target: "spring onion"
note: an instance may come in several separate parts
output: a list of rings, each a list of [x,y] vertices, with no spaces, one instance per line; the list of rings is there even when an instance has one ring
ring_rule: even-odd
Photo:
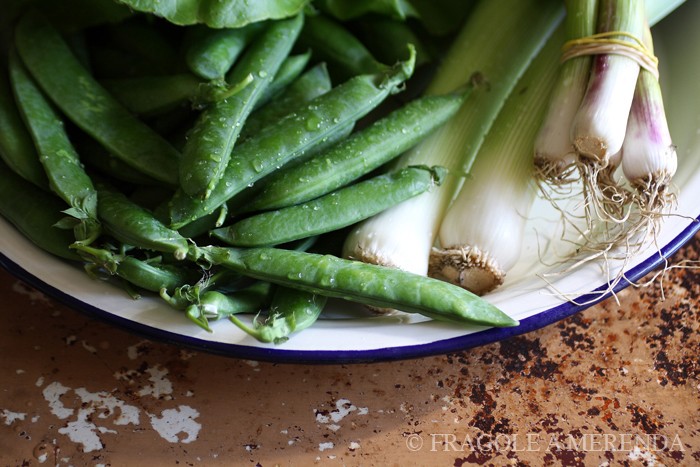
[[[576,159],[576,154],[570,136],[570,128],[583,98],[588,80],[592,56],[584,55],[570,58],[559,66],[559,74],[552,89],[546,114],[535,142],[535,158],[536,174],[539,179],[554,186],[569,182]],[[592,35],[595,31],[598,0],[566,0],[567,14],[565,24],[567,41],[578,40]]]
[[[430,275],[459,285],[477,294],[484,294],[502,283],[506,273],[519,259],[526,218],[537,192],[532,175],[532,147],[547,107],[547,97],[556,80],[557,66],[564,29],[559,28],[534,60],[509,96],[481,147],[467,179],[444,217],[439,232],[439,248],[434,248],[430,258]]]
[[[561,93],[576,79],[581,79],[570,64],[558,65],[559,47],[566,37],[572,36],[572,26],[580,28],[578,34],[582,34],[596,7],[587,2],[569,2],[570,8],[584,6],[588,19],[574,18],[557,31],[531,65],[507,100],[487,136],[471,169],[469,177],[446,214],[439,232],[439,248],[434,248],[430,259],[430,275],[459,284],[478,294],[486,293],[502,283],[506,273],[518,259],[527,215],[535,197],[531,160],[534,148],[536,167],[543,135],[553,136],[550,128],[544,128],[558,117],[563,120],[565,115],[572,115],[571,107],[561,106],[562,98],[581,99],[574,86],[568,96]],[[660,100],[660,91],[656,81],[655,108],[650,105],[636,113],[641,117],[663,110]],[[611,168],[623,160],[624,150],[611,154],[608,158]],[[656,21],[660,18],[656,11],[661,2],[655,2],[650,9],[650,16]],[[668,140],[663,140],[659,153],[667,153],[671,146]],[[597,181],[606,176],[613,180],[611,171],[602,170]],[[646,166],[639,176],[642,180],[649,180]],[[568,136],[568,130],[559,128],[558,131]],[[659,133],[668,134],[668,129],[664,126]],[[568,154],[572,148],[564,146],[562,150]],[[540,177],[544,172],[535,170]],[[630,122],[637,120],[630,116]]]
[[[642,212],[646,214],[663,211],[669,200],[668,187],[677,168],[677,159],[676,148],[672,140],[666,117],[661,89],[657,75],[645,69],[640,72],[636,86],[625,137],[621,153],[621,166],[625,177],[638,194],[637,202]],[[644,37],[646,47],[651,50],[653,46],[651,32],[647,26]]]
[[[505,99],[542,45],[563,17],[563,5],[557,1],[532,1],[484,0],[477,4],[454,42],[426,92],[430,94],[448,93],[465,84],[476,74],[482,76],[485,84],[470,95],[457,114],[441,128],[398,160],[398,166],[427,164],[444,166],[451,171],[440,189],[418,196],[367,220],[350,232],[344,244],[343,256],[368,262],[395,267],[421,275],[427,274],[429,257],[443,214],[461,181],[460,176],[468,170],[472,160]]]

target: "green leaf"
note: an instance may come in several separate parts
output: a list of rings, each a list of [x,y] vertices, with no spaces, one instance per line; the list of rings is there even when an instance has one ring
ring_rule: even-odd
[[[116,0],[119,2],[141,12],[150,13],[164,18],[170,22],[179,25],[205,24],[213,28],[238,28],[254,22],[272,19],[279,19],[289,17],[299,13],[311,0]]]
[[[405,0],[317,0],[316,4],[321,9],[341,20],[347,20],[356,18],[369,13],[373,13],[401,20],[418,15],[409,1]]]

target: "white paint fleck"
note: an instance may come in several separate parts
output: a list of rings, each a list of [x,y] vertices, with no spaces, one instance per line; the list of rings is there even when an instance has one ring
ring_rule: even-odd
[[[131,360],[135,360],[142,355],[142,349],[148,345],[149,341],[143,340],[131,346],[127,347],[127,357]]]
[[[82,347],[89,352],[95,354],[97,353],[97,349],[93,346],[88,344],[84,339],[82,342],[81,340]]]
[[[99,408],[98,418],[103,419],[111,417],[116,414],[116,409],[119,409],[119,416],[112,422],[116,425],[124,425],[131,424],[138,425],[140,421],[139,410],[136,406],[125,404],[122,400],[118,399],[106,392],[100,392],[92,393],[83,388],[78,388],[74,391],[81,399],[83,405],[88,404],[92,409],[90,414],[96,413]]]
[[[288,430],[286,429],[284,429],[279,432],[282,434],[288,434]]]
[[[80,400],[75,402],[79,409],[76,414],[75,409],[66,407],[60,397],[67,394],[72,389],[57,382],[51,382],[43,391],[44,398],[48,403],[52,413],[60,419],[66,419],[75,414],[75,419],[68,422],[64,427],[60,428],[58,432],[67,436],[71,441],[82,445],[83,452],[89,452],[102,449],[103,445],[97,433],[117,433],[117,431],[103,426],[98,426],[94,423],[93,419],[105,419],[120,414],[111,422],[116,425],[139,424],[139,411],[137,407],[126,404],[107,392],[91,392],[83,388],[78,388],[73,391]]]
[[[32,417],[31,420],[32,423],[36,423],[40,418],[40,416],[38,415],[36,415]]]
[[[26,373],[26,371],[22,369],[17,369],[16,371],[16,375],[17,373],[18,375]]]
[[[65,341],[66,345],[70,345],[74,344],[77,340],[77,336],[73,335],[72,335],[65,337]]]
[[[60,400],[61,396],[67,393],[71,389],[58,382],[52,382],[43,391],[43,395],[48,404],[52,414],[53,414],[60,419],[65,419],[74,414],[74,410],[70,408],[66,408]]]
[[[255,368],[259,366],[259,362],[258,361],[250,360],[245,360],[245,363],[250,366]]]
[[[148,378],[153,384],[143,387],[138,393],[141,397],[149,395],[153,396],[154,398],[158,398],[172,394],[173,390],[171,381],[165,377],[169,372],[168,370],[157,365],[156,366],[147,368],[146,372],[152,375]]]
[[[39,291],[29,286],[25,282],[18,281],[12,284],[12,290],[19,294],[25,295],[29,298],[31,302],[40,302],[48,304],[51,302],[46,295]]]
[[[44,377],[42,376],[40,376],[35,383],[35,384],[37,387],[41,387],[44,383]]]
[[[335,424],[332,424],[328,425],[328,428],[333,431],[337,431],[341,428],[340,425]]]
[[[292,445],[296,442],[295,441],[294,439],[289,439],[291,440],[288,440],[287,444],[291,446]]]
[[[332,442],[322,442],[324,443],[319,443],[319,451],[323,451],[334,448],[334,443]]]
[[[644,465],[649,467],[653,467],[657,465],[663,465],[658,463],[658,459],[650,450],[643,449],[639,446],[636,446],[629,452],[627,457],[631,460],[636,461],[634,460],[642,461]]]
[[[5,425],[11,425],[14,421],[19,420],[25,420],[27,413],[13,412],[3,408],[0,412],[0,417],[5,419]]]
[[[172,443],[182,442],[183,443],[189,443],[197,439],[201,426],[195,419],[200,415],[197,410],[185,405],[181,405],[174,409],[167,409],[162,412],[160,418],[157,415],[149,414],[151,425],[158,432],[160,436]],[[182,439],[177,435],[184,433],[186,437]]]
[[[186,397],[192,397],[194,396],[194,392],[190,390],[188,390],[185,394]]]
[[[48,453],[43,453],[37,457],[38,462],[41,463],[45,463],[48,458]]]
[[[324,424],[329,423],[330,420],[328,416],[321,414],[323,413],[317,412],[316,415],[316,422]]]
[[[359,449],[361,447],[359,442],[353,441],[349,443],[349,449],[353,451]]]
[[[83,452],[90,452],[102,449],[103,445],[99,437],[95,431],[96,425],[86,419],[89,415],[89,410],[80,410],[78,414],[78,419],[73,421],[68,422],[66,426],[59,429],[58,432],[68,436],[70,440],[75,443],[82,444]]]
[[[334,455],[329,455],[328,458],[332,460],[336,458],[338,456]]]

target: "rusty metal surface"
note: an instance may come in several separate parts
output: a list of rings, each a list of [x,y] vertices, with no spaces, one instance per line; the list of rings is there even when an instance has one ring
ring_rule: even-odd
[[[0,465],[441,465],[700,465],[700,271],[689,268],[668,270],[662,287],[629,288],[619,294],[619,305],[612,299],[536,332],[466,352],[406,361],[336,366],[284,365],[240,360],[191,351],[124,332],[65,307],[1,271],[2,325],[0,329]],[[700,237],[673,257],[698,260]]]

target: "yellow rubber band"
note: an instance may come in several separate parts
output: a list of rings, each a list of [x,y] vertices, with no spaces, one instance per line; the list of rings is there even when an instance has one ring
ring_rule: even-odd
[[[563,44],[561,62],[580,56],[600,54],[613,54],[625,56],[635,61],[643,68],[658,77],[658,59],[644,44],[639,38],[625,31],[609,31],[577,39],[570,40]]]

